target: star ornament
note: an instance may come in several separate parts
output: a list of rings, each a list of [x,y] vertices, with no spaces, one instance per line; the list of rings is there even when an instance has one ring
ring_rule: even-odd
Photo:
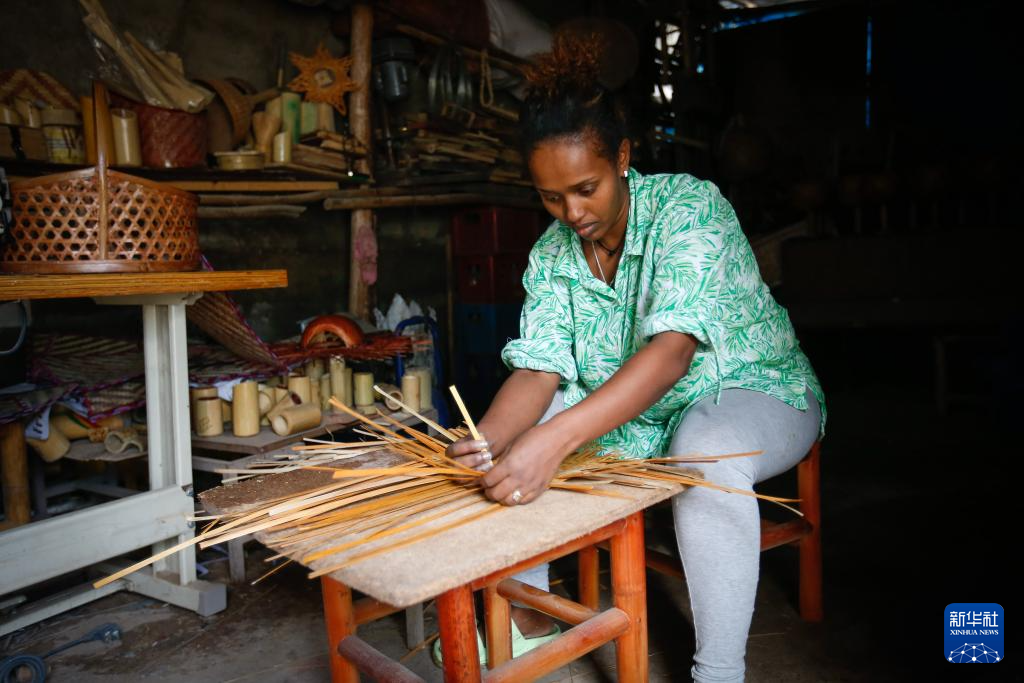
[[[352,63],[352,57],[334,57],[321,44],[313,55],[305,56],[293,52],[289,53],[290,60],[301,72],[288,85],[288,90],[305,93],[305,100],[311,102],[321,102],[329,104],[341,115],[346,115],[345,94],[357,90],[360,85],[351,80],[349,73]]]

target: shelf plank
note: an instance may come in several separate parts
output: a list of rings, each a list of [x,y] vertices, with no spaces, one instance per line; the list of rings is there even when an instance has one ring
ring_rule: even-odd
[[[122,273],[47,275],[0,275],[0,300],[125,296],[148,294],[165,294],[274,288],[286,287],[288,283],[287,270],[247,270],[243,271],[208,271],[153,273]]]

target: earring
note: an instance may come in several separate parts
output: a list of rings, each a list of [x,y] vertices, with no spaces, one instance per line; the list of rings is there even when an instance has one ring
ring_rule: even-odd
[[[623,176],[624,178],[628,178],[628,170],[624,170],[623,172]]]

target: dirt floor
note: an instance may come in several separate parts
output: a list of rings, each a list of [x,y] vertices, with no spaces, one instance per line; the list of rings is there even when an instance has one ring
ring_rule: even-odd
[[[1015,652],[999,665],[968,671],[939,659],[939,614],[946,604],[970,599],[998,602],[1011,613],[1009,544],[1014,494],[1011,462],[1019,456],[1020,423],[1002,408],[970,404],[952,406],[948,417],[938,417],[926,384],[871,386],[866,383],[841,383],[829,396],[830,422],[823,453],[825,622],[818,624],[803,623],[796,609],[796,551],[785,547],[762,554],[762,577],[748,645],[747,681],[792,681],[1021,680]],[[42,653],[107,621],[120,624],[124,638],[116,644],[86,644],[51,658],[51,681],[320,682],[329,680],[319,584],[290,566],[256,586],[230,586],[227,610],[208,619],[128,592],[114,595],[0,639],[0,654]],[[685,583],[652,574],[649,579],[651,681],[687,681],[695,647]],[[402,614],[361,627],[360,634],[375,647],[405,663],[428,681],[442,680],[426,649],[409,654]],[[615,680],[613,651],[607,646],[543,680],[582,683]],[[207,551],[201,556],[212,580],[226,580],[227,558]],[[573,562],[560,562],[552,570],[559,589],[569,595],[574,585]],[[247,562],[250,580],[263,573],[266,550],[251,542]],[[792,493],[795,481],[790,472],[760,487],[766,493]],[[437,633],[433,609],[427,606],[426,634]]]

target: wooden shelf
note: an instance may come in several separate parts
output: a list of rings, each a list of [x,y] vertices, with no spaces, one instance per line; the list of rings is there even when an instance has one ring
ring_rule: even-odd
[[[287,270],[205,271],[160,273],[126,273],[39,275],[0,275],[0,300],[73,298],[185,293],[215,291],[224,291],[286,287],[288,283]]]

